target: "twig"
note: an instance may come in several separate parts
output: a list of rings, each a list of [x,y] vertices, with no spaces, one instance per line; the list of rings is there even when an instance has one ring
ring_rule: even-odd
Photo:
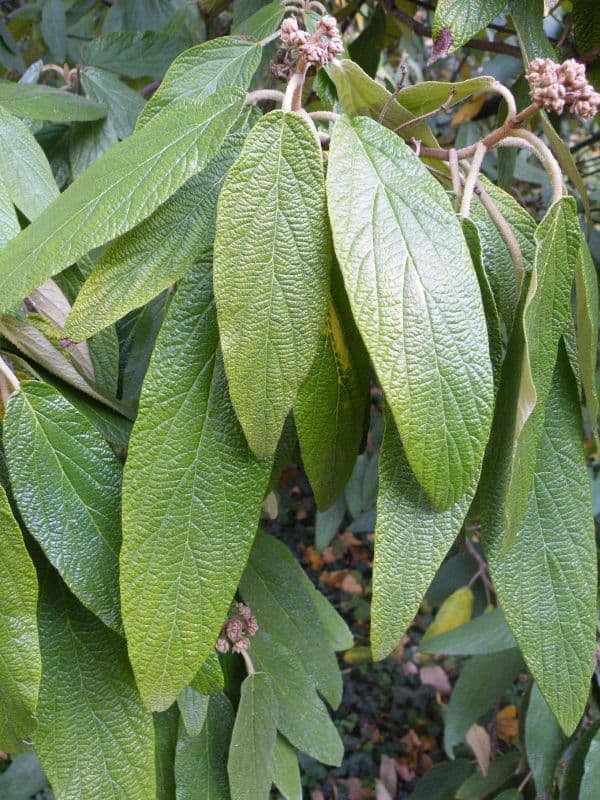
[[[142,97],[147,97],[157,90],[160,85],[162,81],[160,79],[156,79],[142,87],[139,92]]]
[[[397,98],[403,87],[406,78],[407,72],[406,64],[403,61],[400,66],[401,76],[396,89],[388,98],[381,111],[378,118],[378,123],[383,124],[390,107]]]
[[[518,787],[517,791],[522,792],[523,790],[527,785],[530,781],[532,779],[533,775],[532,771],[530,770],[523,780],[521,782]]]
[[[315,121],[322,121],[335,122],[340,119],[340,115],[335,112],[323,110],[309,112],[310,118]]]
[[[497,146],[513,146],[522,147],[533,153],[539,159],[550,178],[553,191],[552,204],[558,201],[563,195],[563,187],[562,176],[559,165],[548,146],[530,131],[525,129],[517,129],[514,136],[509,136],[498,142]]]
[[[249,655],[246,650],[241,650],[241,654],[245,662],[246,668],[249,675],[253,675],[257,672]]]
[[[449,163],[452,180],[453,188],[455,194],[457,206],[460,206],[462,194],[462,188],[459,164],[456,149],[451,148],[449,156]]]
[[[492,199],[483,188],[479,181],[475,189],[477,195],[502,237],[510,253],[514,265],[517,288],[517,296],[519,296],[521,289],[525,271],[524,261],[520,245],[511,226]]]
[[[487,152],[487,148],[484,143],[480,141],[477,145],[473,159],[466,178],[459,212],[461,219],[469,217],[472,198],[483,160]]]
[[[6,362],[4,357],[0,354],[0,372],[6,380],[13,391],[18,391],[20,387],[19,381],[11,369]]]
[[[283,103],[285,96],[283,92],[278,90],[265,89],[261,89],[247,93],[245,103],[249,105],[255,105],[261,101],[273,101]]]
[[[291,77],[288,83],[282,103],[282,111],[299,110],[301,107],[302,95],[305,79],[309,66],[306,62],[300,61],[296,72]]]
[[[481,555],[475,546],[470,536],[466,534],[465,539],[465,546],[469,553],[479,566],[477,571],[469,583],[470,587],[479,577],[483,584],[488,604],[491,602],[491,591],[493,591],[493,586],[490,579],[487,564],[485,560]]]
[[[393,132],[397,132],[405,128],[434,116],[441,112],[449,112],[449,104],[458,91],[453,87],[447,99],[438,107],[429,112],[422,114],[404,122],[394,128]]]

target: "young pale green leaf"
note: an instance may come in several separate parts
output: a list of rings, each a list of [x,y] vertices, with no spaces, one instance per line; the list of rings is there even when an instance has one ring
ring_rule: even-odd
[[[273,765],[272,770],[273,778],[273,782],[286,800],[302,800],[302,787],[298,762],[295,750],[285,738],[278,733],[273,754]]]
[[[298,114],[273,111],[258,121],[249,134],[240,156],[228,174],[218,201],[215,247],[214,286],[222,348],[233,405],[252,450],[260,456],[275,453],[285,420],[314,361],[326,318],[332,254],[327,219],[322,158],[319,145],[307,121]]]
[[[320,510],[330,508],[342,494],[352,472],[359,450],[363,434],[364,421],[369,411],[369,394],[370,372],[368,356],[354,322],[340,272],[336,267],[332,275],[332,289],[328,304],[328,316],[315,359],[308,375],[301,387],[293,411],[303,462]]]
[[[444,746],[449,757],[453,758],[455,746],[464,741],[470,727],[498,701],[524,668],[523,658],[518,648],[514,648],[497,653],[474,656],[466,662],[454,687],[446,710],[444,736]]]
[[[444,49],[439,57],[443,57],[459,49],[462,45],[490,23],[508,6],[507,0],[438,0],[433,21],[432,32],[436,45],[443,36],[444,40]]]
[[[149,77],[162,78],[171,63],[187,46],[187,42],[176,36],[148,30],[139,31],[114,31],[85,42],[77,47],[74,40],[70,40],[70,50],[75,61],[109,70],[131,78]]]
[[[508,482],[512,450],[511,430],[516,415],[514,385],[519,373],[518,362],[511,351],[518,350],[519,341],[510,344],[497,403],[497,418],[484,467],[481,491],[482,527],[488,560],[498,598],[506,619],[545,699],[565,732],[569,735],[578,723],[587,701],[595,647],[596,563],[591,498],[582,450],[582,433],[578,394],[565,350],[561,345],[546,410],[542,434],[537,453],[534,481],[523,525],[510,542],[505,540],[504,499]]]
[[[37,609],[38,588],[36,572],[24,543],[22,533],[13,515],[5,491],[0,486],[0,561],[3,565],[3,579],[0,583],[0,665],[0,749],[6,752],[17,753],[22,749],[36,725],[34,715],[37,703],[41,669],[36,613]]]
[[[65,329],[65,334],[76,340],[85,339],[120,318],[133,309],[148,302],[164,289],[183,277],[193,263],[201,259],[211,248],[214,237],[217,199],[228,170],[239,153],[243,139],[242,134],[230,134],[212,162],[201,172],[190,179],[149,217],[114,242],[104,253],[78,295]]]
[[[302,569],[285,545],[266,533],[258,531],[249,560],[240,582],[239,590],[244,600],[270,635],[286,643],[289,648],[295,652],[315,686],[334,708],[338,707],[341,701],[343,687],[342,680],[333,648],[328,643],[323,626],[312,598],[303,580]]]
[[[194,689],[202,694],[209,695],[223,690],[224,686],[224,676],[217,653],[213,650],[203,664],[191,683],[191,685]]]
[[[579,257],[581,236],[575,200],[571,198],[562,198],[550,210],[540,224],[536,233],[537,249],[523,312],[524,349],[519,390],[510,479],[506,500],[507,541],[511,542],[523,523],[534,478],[537,452],[543,429],[545,408],[550,390],[559,340],[571,318],[571,295],[575,266]]]
[[[226,89],[202,102],[188,101],[142,131],[118,144],[96,162],[43,212],[40,217],[9,244],[0,254],[0,311],[7,311],[33,289],[92,250],[126,232],[146,218],[192,176],[212,160],[242,108],[243,93],[235,89]]]
[[[19,233],[21,229],[8,187],[1,172],[0,174],[0,250],[5,247],[7,243]]]
[[[480,615],[461,626],[450,631],[432,637],[421,643],[419,650],[428,653],[438,653],[448,655],[477,655],[502,651],[516,647],[516,642],[508,626],[500,609],[495,609]]]
[[[328,203],[335,247],[356,323],[369,352],[402,439],[407,457],[417,479],[438,509],[450,509],[478,478],[491,419],[493,383],[485,318],[479,287],[465,240],[445,192],[415,155],[397,136],[370,119],[339,120],[332,135],[327,182]]]
[[[121,631],[118,582],[118,556],[120,541],[119,518],[121,470],[109,446],[88,420],[57,391],[47,384],[26,381],[11,397],[5,414],[3,436],[12,489],[21,515],[27,527],[76,596],[105,623],[116,630]]]
[[[581,235],[580,244],[580,250],[575,269],[576,294],[577,343],[579,365],[586,403],[593,432],[597,435],[600,406],[596,381],[596,372],[599,320],[599,304],[597,272],[587,243]]]
[[[146,105],[137,123],[138,129],[143,127],[153,118],[164,111],[167,106],[192,97],[198,99],[209,96],[222,87],[237,86],[241,89],[246,90],[260,63],[263,51],[261,45],[251,40],[238,37],[220,37],[187,50],[176,58],[169,68],[160,86]]]
[[[206,721],[199,736],[192,737],[187,734],[182,723],[180,724],[175,763],[175,772],[177,789],[176,800],[198,800],[202,798],[213,800],[231,800],[227,770],[227,761],[234,722],[234,714],[230,701],[223,693],[210,696]]]
[[[2,161],[0,165],[0,171],[13,202],[28,219],[33,220],[58,196],[59,192],[46,156],[28,126],[20,120],[7,112],[0,105],[0,147],[2,151]]]
[[[155,758],[157,791],[155,800],[176,800],[175,769],[176,748],[178,740],[178,731],[180,720],[180,714],[177,704],[173,704],[167,711],[153,714],[155,737]]]
[[[181,690],[178,696],[177,701],[181,716],[186,732],[191,736],[198,736],[201,732],[206,720],[209,701],[209,696],[202,694],[194,689],[191,685]]]
[[[584,763],[584,771],[580,789],[579,800],[593,800],[597,795],[600,784],[600,733],[596,732],[590,743]]]
[[[247,677],[242,684],[240,702],[232,735],[231,744],[227,766],[232,800],[268,800],[272,781],[272,771],[273,755],[277,734],[277,702],[270,677],[264,673],[258,672]]]
[[[474,487],[449,510],[442,512],[436,510],[411,471],[391,413],[386,409],[386,422],[379,466],[379,487],[373,570],[373,592],[371,622],[371,646],[374,660],[382,659],[395,649],[415,615],[431,581],[460,530],[474,493]]]
[[[153,716],[143,708],[127,658],[125,642],[78,603],[49,566],[40,581],[39,632],[43,667],[38,710],[38,730],[34,737],[35,748],[51,783],[55,796],[61,800],[145,800],[156,797]]]
[[[259,631],[252,639],[250,654],[255,665],[271,677],[278,705],[277,728],[295,748],[326,764],[340,766],[343,755],[343,745],[338,732],[316,690],[312,680],[305,670],[304,663],[290,646],[290,635],[286,633],[283,639],[274,636],[263,626],[259,617]]]
[[[551,796],[553,787],[554,778],[557,768],[559,759],[567,743],[567,739],[543,697],[537,685],[534,682],[529,699],[525,720],[525,745],[528,765],[532,772],[538,797]]]
[[[228,398],[226,378],[218,348],[218,332],[212,292],[211,262],[207,260],[193,268],[178,289],[156,344],[142,391],[138,416],[132,432],[123,486],[123,542],[121,554],[121,590],[123,615],[131,660],[144,702],[157,710],[167,708],[192,679],[211,652],[243,571],[256,531],[271,468],[270,459],[258,460],[250,453]]]
[[[101,119],[106,116],[106,108],[81,96],[43,85],[33,84],[16,83],[0,79],[0,104],[4,110],[20,117],[61,122],[74,121],[91,121]]]

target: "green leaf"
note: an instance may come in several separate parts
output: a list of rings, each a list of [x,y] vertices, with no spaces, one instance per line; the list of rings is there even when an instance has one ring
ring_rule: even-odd
[[[428,639],[422,642],[419,648],[421,652],[449,655],[476,655],[497,652],[514,648],[517,644],[499,608],[492,611],[484,613],[455,629]]]
[[[217,653],[213,649],[192,681],[191,686],[202,694],[209,695],[223,690],[224,686],[224,677]]]
[[[593,433],[597,436],[600,405],[596,380],[596,371],[598,340],[599,314],[598,275],[589,248],[582,235],[580,241],[580,252],[575,266],[577,337],[578,360],[585,394],[585,398]]]
[[[327,642],[323,625],[312,598],[303,581],[303,571],[285,545],[266,533],[258,531],[247,565],[240,582],[239,590],[244,600],[270,635],[283,642],[296,654],[316,687],[334,709],[339,706],[342,696],[342,680],[333,648]]]
[[[231,800],[227,770],[227,759],[234,722],[234,713],[230,702],[224,694],[220,693],[210,696],[206,722],[199,736],[193,738],[187,734],[183,725],[180,726],[175,765],[177,789],[177,800],[198,800],[202,798],[213,800]]]
[[[231,791],[231,800],[268,800],[272,781],[272,769],[273,755],[277,733],[277,704],[271,680],[265,673],[258,672],[247,677],[242,684],[241,697],[233,730],[227,767]]]
[[[38,793],[49,789],[49,785],[38,758],[32,750],[17,756],[11,761],[10,765],[0,776],[0,796],[5,800],[29,800]]]
[[[259,631],[251,640],[250,655],[256,667],[271,676],[278,706],[277,728],[295,748],[324,763],[339,766],[343,756],[343,745],[338,732],[316,690],[313,682],[305,670],[303,662],[290,647],[289,634],[282,640],[274,636],[263,626],[259,617]]]
[[[442,57],[459,49],[466,42],[496,18],[508,5],[507,0],[439,0],[436,7],[433,21],[432,32],[433,37],[436,41],[445,28],[450,33],[451,41],[449,46],[442,55]]]
[[[577,215],[576,204],[573,198],[561,198],[548,212],[540,224],[536,233],[537,249],[523,312],[524,347],[510,477],[506,500],[507,540],[512,541],[523,522],[534,477],[536,455],[544,424],[544,412],[550,390],[559,340],[571,317],[571,293],[575,266],[579,256],[581,235]]]
[[[491,762],[487,774],[476,773],[470,776],[460,788],[456,794],[457,800],[479,800],[483,797],[487,797],[502,786],[517,770],[521,757],[519,751],[512,751],[497,758]]]
[[[456,792],[473,771],[472,763],[465,759],[457,759],[453,761],[435,765],[425,773],[424,777],[419,780],[410,796],[411,800],[454,800]]]
[[[555,774],[561,754],[565,748],[567,740],[556,719],[550,710],[537,685],[534,683],[531,690],[525,720],[525,745],[528,764],[533,774],[537,797],[551,796]]]
[[[125,642],[78,603],[49,566],[40,582],[39,631],[43,667],[38,714],[39,727],[34,738],[35,747],[57,798],[61,800],[145,800],[155,796],[154,730],[152,716],[143,709],[128,662]]]
[[[217,198],[228,170],[239,153],[243,139],[240,134],[230,134],[215,157],[202,172],[192,177],[150,216],[110,245],[96,265],[77,297],[65,329],[65,334],[76,340],[85,339],[120,318],[133,309],[148,302],[166,288],[183,277],[192,264],[200,260],[210,249],[214,238]]]
[[[273,782],[286,800],[302,800],[302,787],[298,762],[295,750],[284,737],[278,734],[275,745],[273,756]]]
[[[24,543],[22,533],[13,515],[5,491],[0,486],[0,561],[3,565],[3,579],[0,583],[0,648],[2,655],[0,662],[0,749],[12,753],[20,752],[35,727],[34,713],[36,709],[41,668],[36,615],[38,592],[36,573]]]
[[[81,96],[43,85],[33,84],[16,83],[0,79],[0,104],[5,110],[19,117],[61,122],[74,121],[91,121],[101,119],[106,116],[106,108]]]
[[[177,701],[183,723],[187,732],[191,736],[198,736],[201,732],[206,720],[209,701],[209,696],[200,693],[190,686],[181,690],[178,696]]]
[[[301,387],[293,411],[304,466],[314,492],[319,509],[328,509],[342,494],[352,472],[363,436],[363,426],[369,410],[370,400],[369,394],[370,376],[369,359],[355,325],[339,268],[332,271],[332,288],[328,306],[328,316],[315,359],[308,375]]]
[[[493,388],[484,311],[468,249],[446,193],[412,151],[398,137],[372,120],[361,118],[351,121],[343,117],[335,126],[331,143],[327,182],[328,199],[334,242],[356,323],[372,359],[416,478],[439,509],[448,509],[461,497],[478,477],[490,423]]]
[[[0,255],[0,310],[4,311],[19,302],[31,290],[93,249],[128,231],[147,217],[193,175],[212,160],[242,107],[243,97],[239,90],[228,89],[200,103],[193,101],[179,106],[156,123],[112,148],[62,194],[39,218],[8,245]]]
[[[384,432],[379,468],[380,487],[377,505],[377,519],[375,531],[375,551],[373,567],[373,592],[371,622],[371,644],[374,660],[382,659],[395,649],[415,615],[431,581],[460,530],[474,492],[474,487],[449,510],[437,512],[412,473],[390,411],[386,407]]]
[[[354,638],[352,633],[346,622],[327,599],[320,592],[310,584],[313,589],[312,599],[316,606],[324,628],[325,635],[331,645],[335,651],[344,651],[350,649],[354,643]],[[305,581],[310,582],[308,578]]]
[[[511,541],[506,543],[503,498],[507,485],[512,452],[511,426],[515,415],[513,392],[514,381],[519,372],[518,364],[509,351],[498,399],[498,414],[483,473],[481,501],[484,542],[494,585],[506,619],[522,651],[528,666],[550,708],[567,734],[572,733],[586,705],[594,656],[596,592],[596,564],[591,499],[581,444],[583,439],[577,391],[566,353],[561,345],[546,410],[544,424],[536,460],[534,483],[523,525]]]
[[[120,542],[119,514],[121,470],[109,446],[87,419],[53,388],[40,382],[26,381],[10,398],[4,420],[4,441],[12,488],[21,515],[29,531],[39,543],[50,560],[79,599],[109,626],[121,631],[118,583],[118,554]]]
[[[590,743],[585,760],[584,773],[581,782],[579,800],[594,800],[597,794],[600,783],[600,733],[597,732]]]
[[[249,134],[241,154],[229,173],[219,196],[215,245],[214,285],[223,354],[233,405],[252,450],[260,456],[274,453],[286,418],[311,367],[317,352],[326,317],[332,253],[327,221],[322,158],[319,145],[307,121],[298,114],[273,111],[258,121]]]
[[[320,551],[324,550],[332,541],[337,533],[346,513],[346,501],[344,492],[342,492],[335,503],[329,507],[326,511],[322,512],[317,509],[315,521],[315,546]]]
[[[458,82],[424,81],[402,88],[397,95],[398,102],[408,111],[417,116],[431,112],[447,102],[451,92],[454,92],[449,102],[448,107],[461,102],[473,94],[489,90],[495,81],[495,77],[483,75]]]
[[[162,78],[170,64],[186,48],[186,42],[180,38],[164,33],[145,30],[133,32],[117,31],[105,34],[75,47],[74,40],[70,39],[70,49],[72,53],[72,60],[91,66],[100,67],[131,78],[149,77]]]
[[[170,291],[164,291],[157,297],[139,310],[132,312],[121,322],[119,336],[122,332],[121,351],[121,359],[124,364],[122,372],[122,395],[124,400],[137,402],[152,353],[156,339],[173,296]]]
[[[7,112],[0,105],[0,146],[3,154],[0,172],[14,203],[30,221],[35,219],[59,194],[49,163],[42,149],[26,124]]]
[[[155,737],[155,758],[157,789],[156,800],[176,800],[175,771],[175,764],[176,748],[178,740],[178,732],[180,717],[178,706],[174,703],[167,711],[153,714]]]
[[[387,19],[386,14],[381,4],[377,4],[375,10],[368,19],[367,23],[361,32],[350,44],[348,48],[350,56],[370,77],[375,77],[378,68],[386,32],[386,25]]]
[[[196,265],[180,285],[156,344],[142,391],[138,416],[131,437],[123,490],[123,544],[121,554],[121,588],[123,615],[132,663],[144,702],[157,710],[168,707],[183,687],[188,685],[211,652],[236,589],[256,531],[271,467],[270,459],[258,460],[250,453],[228,399],[226,381],[218,346],[218,333],[212,294],[211,261]]]
[[[169,23],[180,8],[185,5],[185,0],[120,0],[120,2],[111,5],[105,18],[102,29],[105,34],[112,31],[162,30]]]
[[[579,736],[574,745],[568,761],[561,789],[561,793],[560,800],[579,800],[579,794],[581,783],[583,777],[586,757],[592,740],[597,734],[600,729],[600,721],[596,720],[589,728],[581,731]]]
[[[246,90],[261,61],[262,47],[257,42],[237,37],[221,37],[192,48],[179,55],[171,65],[158,89],[146,105],[138,121],[138,129],[144,126],[168,106],[186,99],[207,97],[223,87],[237,86],[241,89]]]
[[[7,243],[19,233],[21,229],[8,187],[1,172],[0,174],[0,250],[5,247]]]
[[[499,700],[524,668],[523,658],[517,647],[497,653],[473,656],[466,662],[454,687],[446,710],[444,736],[444,747],[449,757],[453,758],[454,750],[458,744],[464,741],[469,728]]]
[[[40,27],[42,35],[52,57],[59,63],[63,63],[66,58],[67,34],[67,25],[65,7],[63,0],[41,0],[41,22]]]
[[[284,9],[281,0],[275,0],[264,5],[253,14],[238,23],[234,23],[231,29],[231,34],[251,36],[258,40],[268,37],[277,31],[284,13]]]

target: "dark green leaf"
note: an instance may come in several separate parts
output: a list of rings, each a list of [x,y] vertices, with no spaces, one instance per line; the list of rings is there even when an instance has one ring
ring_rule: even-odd
[[[132,662],[144,701],[158,710],[168,707],[183,687],[188,685],[212,650],[242,573],[256,530],[272,462],[251,456],[228,399],[227,385],[218,346],[218,334],[212,292],[211,261],[196,265],[179,287],[157,341],[142,392],[138,417],[131,436],[123,493],[123,544],[121,558],[121,587],[124,619]]]
[[[295,750],[284,737],[278,734],[275,745],[273,756],[273,782],[286,800],[302,800],[302,787],[298,762]]]
[[[578,359],[588,412],[593,431],[597,432],[599,410],[600,406],[596,381],[599,315],[598,276],[588,245],[582,236],[580,242],[580,252],[575,266],[577,337]]]
[[[167,711],[153,714],[155,737],[155,756],[157,791],[157,800],[176,800],[175,771],[175,759],[180,716],[177,704],[173,704]]]
[[[555,774],[560,756],[566,745],[567,740],[556,719],[550,710],[537,685],[534,682],[530,694],[525,721],[525,745],[528,763],[533,775],[536,790],[538,797],[551,796],[552,792]]]
[[[372,359],[416,478],[439,509],[449,509],[477,479],[489,430],[493,392],[492,375],[482,300],[466,243],[445,192],[411,150],[399,138],[370,119],[360,118],[352,121],[342,118],[336,125],[332,136],[327,182],[328,199],[334,242],[356,323]]]
[[[104,68],[131,78],[148,77],[161,78],[171,63],[186,47],[186,42],[175,36],[146,30],[133,32],[115,31],[98,37],[75,48],[74,40],[69,40],[73,59],[86,65]]]
[[[386,31],[386,14],[381,4],[377,4],[375,10],[368,20],[367,24],[360,34],[348,47],[351,58],[371,77],[375,76],[378,67]]]
[[[600,784],[600,733],[597,732],[594,736],[590,743],[585,760],[584,773],[581,782],[579,800],[593,800],[597,795]]]
[[[7,111],[20,117],[63,122],[70,121],[91,121],[101,119],[106,116],[106,108],[81,96],[43,85],[16,83],[0,80],[0,104]]]
[[[474,655],[497,652],[514,648],[517,644],[499,608],[482,614],[463,625],[451,631],[432,637],[421,643],[420,651],[430,653],[438,653],[448,655]]]
[[[118,556],[120,541],[119,517],[121,469],[108,445],[87,419],[53,388],[46,384],[26,381],[10,399],[4,421],[4,440],[13,493],[25,524],[77,597],[106,623],[117,630],[121,630],[118,584]]]
[[[251,36],[258,40],[268,37],[277,31],[283,16],[284,10],[281,0],[274,0],[264,5],[253,14],[247,17],[243,20],[233,25],[231,30],[231,34]]]
[[[317,510],[315,521],[315,544],[318,550],[321,551],[328,547],[336,535],[346,513],[346,501],[344,493],[342,492],[336,502],[323,512]]]
[[[63,0],[41,0],[42,4],[41,9],[41,29],[42,35],[52,57],[59,63],[63,63],[66,58],[67,32],[67,25],[65,7]]]
[[[217,653],[213,650],[208,657],[192,681],[191,686],[202,694],[209,695],[223,690],[224,686],[224,677]]]
[[[476,773],[469,777],[456,793],[457,800],[479,800],[483,797],[487,797],[502,786],[517,770],[521,757],[519,751],[512,751],[495,759],[490,765],[487,774]]]
[[[231,800],[268,800],[272,781],[272,770],[273,754],[277,733],[277,704],[271,680],[267,674],[261,672],[247,676],[242,685],[241,697],[233,730],[227,766],[231,791]]]
[[[241,109],[244,96],[238,90],[228,89],[202,102],[189,101],[142,131],[115,146],[62,194],[38,219],[10,243],[0,255],[0,310],[7,310],[30,291],[95,248],[126,232],[146,218],[192,176],[212,160]]]
[[[178,696],[177,702],[180,710],[181,716],[186,732],[191,736],[198,736],[201,732],[205,722],[207,714],[209,701],[209,696],[202,694],[194,689],[191,685],[181,690]]]
[[[327,221],[322,158],[320,148],[307,121],[298,114],[273,111],[261,119],[250,132],[240,156],[230,171],[219,196],[215,245],[214,283],[222,350],[233,404],[251,448],[259,455],[274,454],[287,415],[294,403],[316,356],[326,317],[332,253]]]
[[[471,762],[463,759],[458,759],[454,761],[436,765],[427,771],[424,777],[420,779],[411,795],[411,800],[454,800],[456,792],[474,770]]]

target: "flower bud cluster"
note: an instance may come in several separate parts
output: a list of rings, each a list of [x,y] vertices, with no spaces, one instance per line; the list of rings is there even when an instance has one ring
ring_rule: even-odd
[[[215,645],[217,651],[224,654],[230,651],[237,653],[248,650],[250,643],[248,638],[255,635],[258,630],[258,625],[256,619],[251,612],[250,608],[242,603],[237,603],[236,608],[237,610],[235,614],[227,619],[222,628],[221,633]]]
[[[317,69],[326,65],[343,52],[343,45],[338,31],[336,19],[328,14],[320,19],[315,32],[312,36],[306,31],[299,28],[297,19],[294,15],[284,20],[281,27],[281,37],[285,46],[298,52],[299,58],[309,64],[313,64]]]
[[[527,76],[531,89],[531,96],[534,102],[543,108],[561,114],[566,106],[570,107],[573,113],[585,119],[594,117],[600,105],[600,96],[587,80],[585,66],[574,59],[569,59],[560,64],[555,62],[550,59],[536,58],[531,63],[527,71]]]

